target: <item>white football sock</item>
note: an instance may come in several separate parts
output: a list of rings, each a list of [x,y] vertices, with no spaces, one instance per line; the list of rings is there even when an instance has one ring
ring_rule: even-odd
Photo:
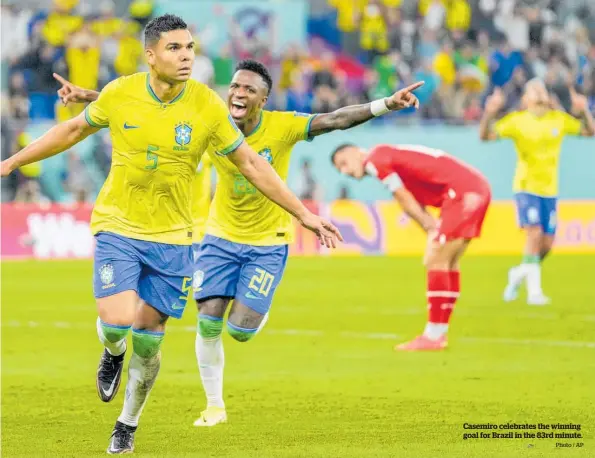
[[[541,283],[541,265],[538,263],[533,263],[529,264],[525,264],[526,273],[527,289],[528,296],[539,296],[543,295]]]
[[[225,408],[223,397],[224,352],[221,334],[217,338],[205,339],[197,332],[195,343],[195,351],[200,374],[207,401],[207,406],[213,406]]]
[[[509,286],[519,287],[522,282],[525,278],[527,274],[527,266],[530,266],[530,264],[520,264],[520,265],[513,267],[509,270],[509,282],[512,284]]]
[[[447,332],[448,328],[448,324],[434,323],[428,322],[424,330],[423,335],[428,338],[432,340],[437,340],[443,336]]]
[[[150,392],[154,384],[160,369],[161,353],[149,358],[142,358],[133,352],[129,363],[128,372],[128,381],[126,387],[124,405],[121,414],[117,420],[129,426],[137,426],[140,416],[148,398]]]
[[[112,342],[108,340],[104,333],[100,318],[98,317],[96,322],[96,326],[98,335],[100,341],[111,355],[116,356],[120,355],[126,351],[126,336],[122,339],[115,342]]]
[[[255,333],[256,334],[260,333],[264,327],[267,322],[269,317],[269,313],[267,312],[264,316],[259,325]]]

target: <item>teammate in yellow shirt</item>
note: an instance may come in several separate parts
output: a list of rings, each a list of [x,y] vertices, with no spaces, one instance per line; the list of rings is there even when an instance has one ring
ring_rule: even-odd
[[[197,169],[193,184],[192,214],[193,220],[193,244],[199,244],[204,236],[211,202],[211,197],[212,181],[211,177],[212,161],[209,154],[203,154],[201,161]]]
[[[228,333],[237,341],[244,342],[250,340],[265,323],[274,294],[281,280],[286,264],[289,244],[293,239],[293,226],[290,216],[268,201],[245,177],[243,171],[209,148],[209,155],[217,172],[218,181],[206,228],[206,234],[201,243],[194,246],[196,260],[193,285],[199,311],[198,325],[195,346],[200,372],[207,398],[207,408],[195,422],[195,426],[212,426],[227,420],[223,395],[223,378],[224,356],[222,342],[223,318],[229,305],[233,301],[227,322]],[[346,107],[332,113],[315,115],[263,110],[273,84],[267,68],[258,62],[247,60],[238,64],[228,92],[228,107],[234,120],[244,134],[249,145],[271,164],[283,180],[287,178],[291,152],[295,143],[338,129],[345,129],[358,125],[386,112],[419,104],[412,91],[423,83],[417,83],[385,99],[381,99],[368,104]],[[80,101],[78,97],[94,98],[89,92],[63,83],[62,94]]]
[[[579,120],[564,112],[550,109],[550,97],[544,84],[538,80],[531,80],[526,85],[522,102],[526,106],[526,110],[510,113],[492,125],[490,125],[505,102],[502,92],[497,90],[487,99],[485,112],[480,124],[480,136],[482,140],[496,140],[502,138],[510,138],[514,142],[518,157],[513,189],[515,196],[519,225],[525,230],[527,237],[522,264],[509,269],[508,284],[504,292],[504,300],[509,301],[516,299],[520,285],[526,280],[528,305],[547,305],[550,301],[543,293],[541,283],[541,262],[552,248],[556,229],[556,210],[558,187],[558,166],[561,147],[564,137],[568,135],[578,135],[591,136],[595,134],[595,128],[592,117],[588,110],[585,98],[570,90],[572,100],[573,110],[580,116]]]
[[[338,232],[335,227],[309,212],[278,177],[270,165],[247,145],[223,101],[205,85],[189,80],[194,57],[193,40],[185,22],[180,17],[165,15],[150,21],[145,30],[145,53],[151,71],[120,78],[107,85],[97,99],[79,116],[52,128],[43,136],[0,164],[0,175],[6,176],[17,168],[60,153],[102,128],[110,128],[113,147],[110,173],[97,199],[91,221],[91,228],[96,238],[94,277],[94,289],[98,310],[97,331],[104,348],[97,374],[97,388],[100,398],[106,402],[113,400],[120,383],[127,335],[131,327],[133,352],[129,365],[129,375],[123,409],[111,436],[108,454],[132,453],[139,418],[160,367],[160,348],[169,316],[180,318],[191,290],[192,256],[192,217],[191,212],[192,182],[203,152],[209,147],[219,156],[225,156],[262,192],[297,217],[304,226],[317,233],[325,245],[334,246]]]

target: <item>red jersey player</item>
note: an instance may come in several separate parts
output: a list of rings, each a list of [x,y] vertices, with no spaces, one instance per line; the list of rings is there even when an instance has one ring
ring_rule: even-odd
[[[378,145],[368,152],[352,144],[346,144],[338,147],[332,154],[332,162],[341,173],[360,179],[367,175],[374,177],[386,185],[406,213],[428,233],[428,245],[424,260],[427,271],[427,296],[429,313],[428,322],[422,335],[409,342],[396,346],[395,350],[441,350],[447,347],[446,335],[451,314],[460,291],[459,260],[471,239],[479,237],[483,221],[491,199],[490,187],[485,177],[477,170],[440,150],[418,145]],[[438,221],[425,210],[426,205],[442,209]]]

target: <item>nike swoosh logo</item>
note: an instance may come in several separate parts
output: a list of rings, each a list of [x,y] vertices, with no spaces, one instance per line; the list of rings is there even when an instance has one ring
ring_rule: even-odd
[[[259,299],[261,298],[257,296],[250,292],[248,292],[244,295],[248,298],[253,299]]]
[[[108,390],[102,390],[107,397],[110,397],[112,394],[114,390],[117,377],[115,377],[110,386]]]
[[[140,127],[141,126],[128,125],[130,124],[124,123],[124,129],[128,130],[129,129],[135,129]]]
[[[178,310],[183,309],[186,307],[183,305],[172,304],[171,307],[174,310]]]

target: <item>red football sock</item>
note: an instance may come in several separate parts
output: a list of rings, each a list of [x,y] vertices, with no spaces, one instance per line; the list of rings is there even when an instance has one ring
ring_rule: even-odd
[[[445,310],[445,306],[449,308],[449,306],[452,301],[452,295],[450,285],[450,272],[446,271],[427,271],[427,288],[428,310],[429,308],[428,319],[429,323],[439,324],[448,323],[444,320]]]
[[[449,290],[451,293],[450,297],[449,306],[443,308],[443,313],[441,317],[441,323],[448,324],[455,305],[460,293],[460,271],[449,271]]]

